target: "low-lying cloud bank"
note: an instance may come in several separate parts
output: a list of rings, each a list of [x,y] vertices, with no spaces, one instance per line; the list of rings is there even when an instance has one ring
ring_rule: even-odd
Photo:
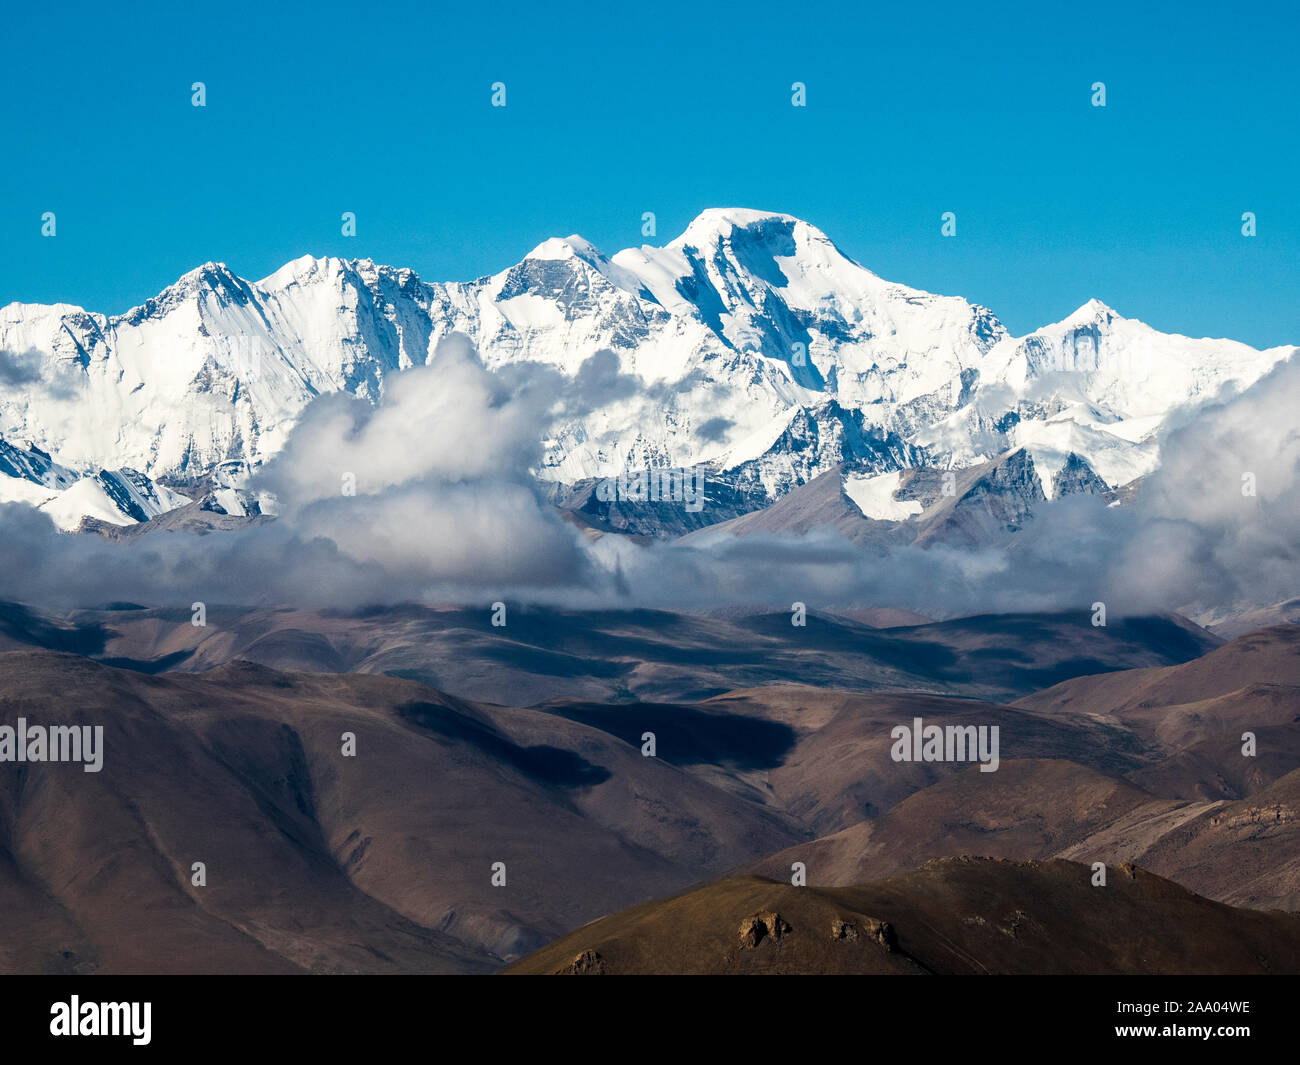
[[[0,597],[52,607],[86,606],[114,601],[187,606],[193,602],[348,607],[406,601],[486,603],[499,599],[579,607],[715,608],[733,605],[898,606],[936,616],[1088,607],[1102,600],[1115,615],[1180,610],[1211,616],[1274,603],[1300,592],[1300,435],[1294,413],[1300,406],[1300,361],[1284,364],[1243,394],[1227,396],[1166,435],[1160,470],[1144,481],[1135,503],[1109,508],[1098,497],[1072,496],[1042,507],[1028,527],[995,549],[905,548],[877,557],[828,530],[802,537],[757,536],[723,539],[705,547],[678,543],[642,545],[611,535],[593,543],[545,502],[530,473],[542,464],[542,441],[553,411],[575,413],[591,402],[581,383],[603,394],[625,386],[616,357],[602,351],[573,385],[541,366],[489,373],[463,338],[446,341],[430,364],[391,378],[380,406],[343,396],[325,396],[308,408],[284,449],[259,476],[259,487],[275,492],[282,512],[276,521],[229,534],[151,534],[121,543],[58,533],[44,515],[22,505],[0,506]]]

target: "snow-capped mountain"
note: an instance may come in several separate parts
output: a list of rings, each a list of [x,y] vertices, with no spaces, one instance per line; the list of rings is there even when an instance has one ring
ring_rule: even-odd
[[[26,503],[47,513],[57,526],[67,532],[78,529],[86,517],[112,525],[124,526],[148,521],[190,502],[188,498],[159,484],[133,469],[100,470],[82,474],[56,463],[49,454],[31,445],[21,447],[0,438],[0,503]]]
[[[1258,351],[1236,342],[1164,335],[1092,301],[1062,321],[1017,339],[984,307],[887,282],[848,258],[818,229],[791,216],[738,209],[705,210],[674,242],[605,255],[581,238],[549,239],[502,273],[465,283],[424,283],[412,272],[369,262],[304,257],[253,283],[211,262],[125,315],[109,317],[74,307],[12,304],[0,310],[0,352],[34,370],[0,391],[0,435],[35,448],[80,485],[95,470],[133,471],[186,492],[222,463],[255,467],[280,449],[304,406],[320,393],[343,392],[378,400],[389,375],[428,361],[440,340],[457,331],[472,339],[488,367],[538,362],[572,379],[596,353],[612,353],[621,386],[592,399],[589,409],[559,417],[548,433],[542,479],[568,486],[634,469],[706,465],[760,506],[846,461],[859,477],[923,465],[966,468],[1023,447],[1029,454],[1048,499],[1066,465],[1084,463],[1111,489],[1132,482],[1159,463],[1159,431],[1173,412],[1259,378],[1295,348]],[[873,503],[892,515],[901,509],[892,496]],[[858,492],[865,501],[880,497],[879,485]]]

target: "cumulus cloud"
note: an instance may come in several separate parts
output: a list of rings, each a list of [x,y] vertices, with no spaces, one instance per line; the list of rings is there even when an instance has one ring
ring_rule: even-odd
[[[590,564],[576,530],[542,501],[532,472],[540,462],[543,428],[554,399],[535,386],[510,390],[484,368],[465,338],[451,337],[440,346],[430,364],[391,378],[383,402],[377,406],[339,395],[323,396],[308,408],[282,451],[258,477],[253,487],[274,492],[282,516],[272,523],[223,534],[154,533],[115,544],[91,536],[59,536],[46,516],[22,506],[0,507],[0,529],[7,564],[0,573],[0,596],[60,607],[114,600],[175,604],[189,601],[350,606],[371,603],[537,593],[584,584]]]
[[[505,389],[502,381],[486,370],[467,339],[456,334],[442,342],[429,364],[389,377],[383,402],[378,405],[340,394],[321,397],[306,410],[282,451],[267,466],[260,479],[262,486],[274,491],[288,510],[340,495],[345,476],[352,478],[357,496],[378,497],[392,489],[419,480],[463,484],[486,478],[509,479],[524,476],[539,463],[547,403],[536,388]]]
[[[580,581],[585,564],[574,529],[542,502],[532,473],[540,463],[546,416],[555,399],[534,386],[507,390],[500,379],[486,370],[466,338],[453,336],[441,344],[429,364],[393,377],[379,406],[339,396],[326,397],[309,408],[282,451],[267,467],[256,484],[275,493],[285,522],[301,539],[326,541],[357,563],[377,565],[411,597],[456,587],[544,587]]]
[[[1161,467],[1142,486],[1138,509],[1143,521],[1137,535],[1119,545],[1112,574],[1117,585],[1131,587],[1155,602],[1174,600],[1214,605],[1227,609],[1280,601],[1300,591],[1300,436],[1295,413],[1300,403],[1300,359],[1285,362],[1248,390],[1214,405],[1173,430],[1161,450]]]

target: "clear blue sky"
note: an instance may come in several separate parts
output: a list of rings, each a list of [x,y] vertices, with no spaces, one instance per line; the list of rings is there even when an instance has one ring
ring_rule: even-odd
[[[641,243],[641,212],[655,211],[662,244],[706,206],[747,206],[795,213],[824,229],[845,251],[885,278],[985,303],[1017,333],[1059,319],[1093,295],[1163,330],[1238,338],[1259,346],[1300,341],[1300,99],[1296,5],[1101,2],[986,4],[773,2],[345,4],[8,4],[4,17],[7,48],[0,83],[0,303],[68,301],[113,314],[139,303],[206,259],[256,279],[303,253],[365,257],[414,268],[427,280],[469,279],[507,267],[547,236],[580,233],[608,252]],[[958,213],[958,237],[940,237],[940,214]],[[490,84],[507,83],[507,108],[490,108]],[[790,107],[791,82],[807,83],[808,107]],[[57,237],[40,237],[42,211],[57,212]],[[1241,237],[1241,213],[1256,212],[1259,236]],[[358,236],[340,235],[342,211],[357,212]],[[207,108],[190,106],[192,82],[207,83]],[[1107,108],[1090,107],[1091,84],[1106,82]]]

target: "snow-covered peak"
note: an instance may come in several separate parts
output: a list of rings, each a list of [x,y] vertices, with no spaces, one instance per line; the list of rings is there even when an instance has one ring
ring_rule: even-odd
[[[1010,386],[1022,399],[1039,404],[1049,394],[1068,401],[1086,401],[1096,409],[1111,412],[1116,419],[1163,415],[1179,407],[1212,399],[1229,386],[1243,387],[1255,381],[1293,349],[1282,348],[1260,351],[1234,341],[1195,338],[1161,333],[1139,320],[1122,317],[1095,298],[1066,318],[1024,337],[1003,339],[989,354],[984,385]],[[1001,405],[1005,398],[999,393],[993,401]]]
[[[638,298],[653,302],[653,297],[639,276],[616,263],[599,249],[581,236],[576,234],[563,238],[550,238],[539,245],[525,257],[525,261],[567,261],[585,266],[599,274],[619,289]]]
[[[756,234],[768,228],[777,227],[792,229],[796,224],[805,226],[814,232],[818,232],[797,218],[788,214],[736,207],[705,209],[690,222],[685,231],[667,246],[672,247],[683,247],[710,248],[720,241],[729,240],[738,229]]]
[[[296,283],[301,283],[316,277],[329,269],[329,260],[306,254],[288,262],[271,274],[257,282],[257,287],[264,290],[279,290]]]
[[[305,255],[286,263],[283,267],[257,282],[254,287],[261,292],[278,292],[296,286],[305,286],[323,282],[335,287],[345,284],[374,284],[383,273],[390,272],[390,268],[377,264],[369,258],[350,260],[332,256],[317,257],[310,255]]]
[[[640,248],[641,253],[675,252],[685,261],[727,260],[741,274],[776,288],[791,289],[785,295],[797,298],[811,292],[797,293],[799,286],[816,290],[817,296],[847,290],[861,293],[872,287],[891,287],[842,252],[824,232],[807,222],[787,214],[743,208],[706,209],[690,223],[685,231],[662,249]]]
[[[1057,325],[1066,328],[1104,322],[1109,322],[1120,317],[1115,311],[1097,298],[1092,298]]]
[[[210,261],[183,274],[179,279],[146,305],[152,304],[164,306],[175,299],[190,297],[198,293],[242,293],[250,287],[248,282],[237,276],[225,263]]]
[[[248,282],[234,274],[224,263],[210,261],[185,273],[173,284],[165,289],[157,296],[131,309],[121,316],[121,320],[136,324],[150,318],[164,317],[182,305],[197,305],[201,310],[206,307],[218,307],[231,303],[245,304],[250,298],[251,287]]]
[[[545,240],[526,255],[525,260],[548,260],[579,259],[589,262],[602,262],[606,257],[595,246],[577,234],[565,238],[553,237]]]
[[[736,352],[756,354],[786,367],[784,376],[803,402],[817,402],[817,394],[833,393],[853,408],[915,404],[932,412],[952,409],[981,365],[985,352],[1007,332],[992,313],[959,298],[939,296],[885,281],[847,256],[822,231],[790,215],[736,208],[705,211],[681,236],[662,248],[644,247],[619,252],[612,261],[640,278],[659,304],[676,316],[693,316]]]
[[[238,282],[239,280],[224,262],[210,260],[182,275],[172,288],[191,287],[198,284],[205,284],[211,287],[228,280]]]

